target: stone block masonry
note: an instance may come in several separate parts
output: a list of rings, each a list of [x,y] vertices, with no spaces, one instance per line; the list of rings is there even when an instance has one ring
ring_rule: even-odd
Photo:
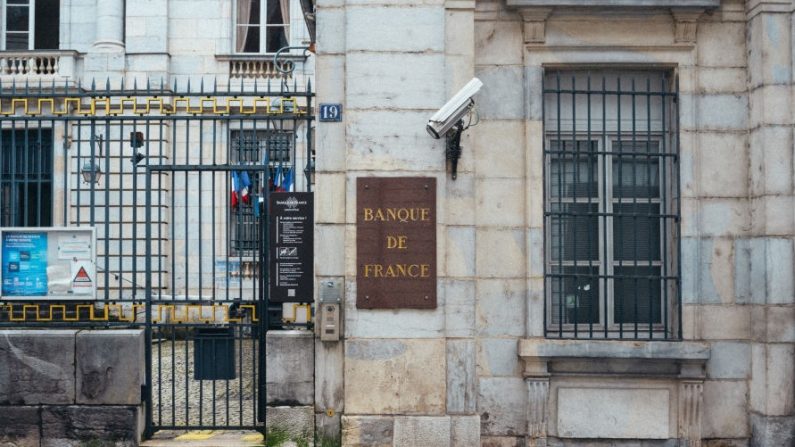
[[[144,382],[144,330],[0,330],[0,445],[12,445],[16,447],[41,446],[75,446],[98,440],[117,446],[133,446],[139,444],[143,423],[143,412],[141,386]]]

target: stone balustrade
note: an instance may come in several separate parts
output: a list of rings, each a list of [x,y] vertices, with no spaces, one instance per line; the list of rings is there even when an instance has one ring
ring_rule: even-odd
[[[70,78],[74,78],[74,69],[77,53],[72,51],[5,51],[0,53],[0,76],[10,76],[24,79],[33,78],[37,79],[42,78],[60,78],[65,77]]]
[[[283,73],[278,70],[272,59],[250,59],[246,58],[240,59],[235,58],[229,60],[229,73],[231,78],[269,79],[277,79],[283,77],[291,77],[291,73]],[[285,61],[284,70],[291,70],[295,62],[289,61]]]

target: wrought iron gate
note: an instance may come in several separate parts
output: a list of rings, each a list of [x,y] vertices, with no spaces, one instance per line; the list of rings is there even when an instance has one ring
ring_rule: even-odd
[[[0,326],[143,327],[146,331],[146,431],[150,434],[159,429],[264,429],[265,400],[265,332],[270,328],[283,326],[282,306],[268,306],[267,231],[269,192],[278,190],[311,191],[313,163],[311,83],[303,86],[247,80],[221,88],[193,83],[125,88],[123,82],[106,82],[104,88],[61,83],[34,88],[0,85],[0,188],[2,226],[91,226],[97,233],[96,300],[13,302],[0,297]]]

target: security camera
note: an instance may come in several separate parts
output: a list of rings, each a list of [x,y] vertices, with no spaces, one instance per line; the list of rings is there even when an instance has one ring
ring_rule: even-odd
[[[478,78],[473,78],[440,109],[430,118],[426,127],[427,132],[434,138],[437,139],[447,134],[471,109],[474,105],[473,96],[479,91],[483,84]]]

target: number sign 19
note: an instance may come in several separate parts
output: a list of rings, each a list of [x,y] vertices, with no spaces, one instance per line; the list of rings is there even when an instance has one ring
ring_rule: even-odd
[[[324,122],[340,122],[342,115],[342,104],[319,104],[319,121]]]

